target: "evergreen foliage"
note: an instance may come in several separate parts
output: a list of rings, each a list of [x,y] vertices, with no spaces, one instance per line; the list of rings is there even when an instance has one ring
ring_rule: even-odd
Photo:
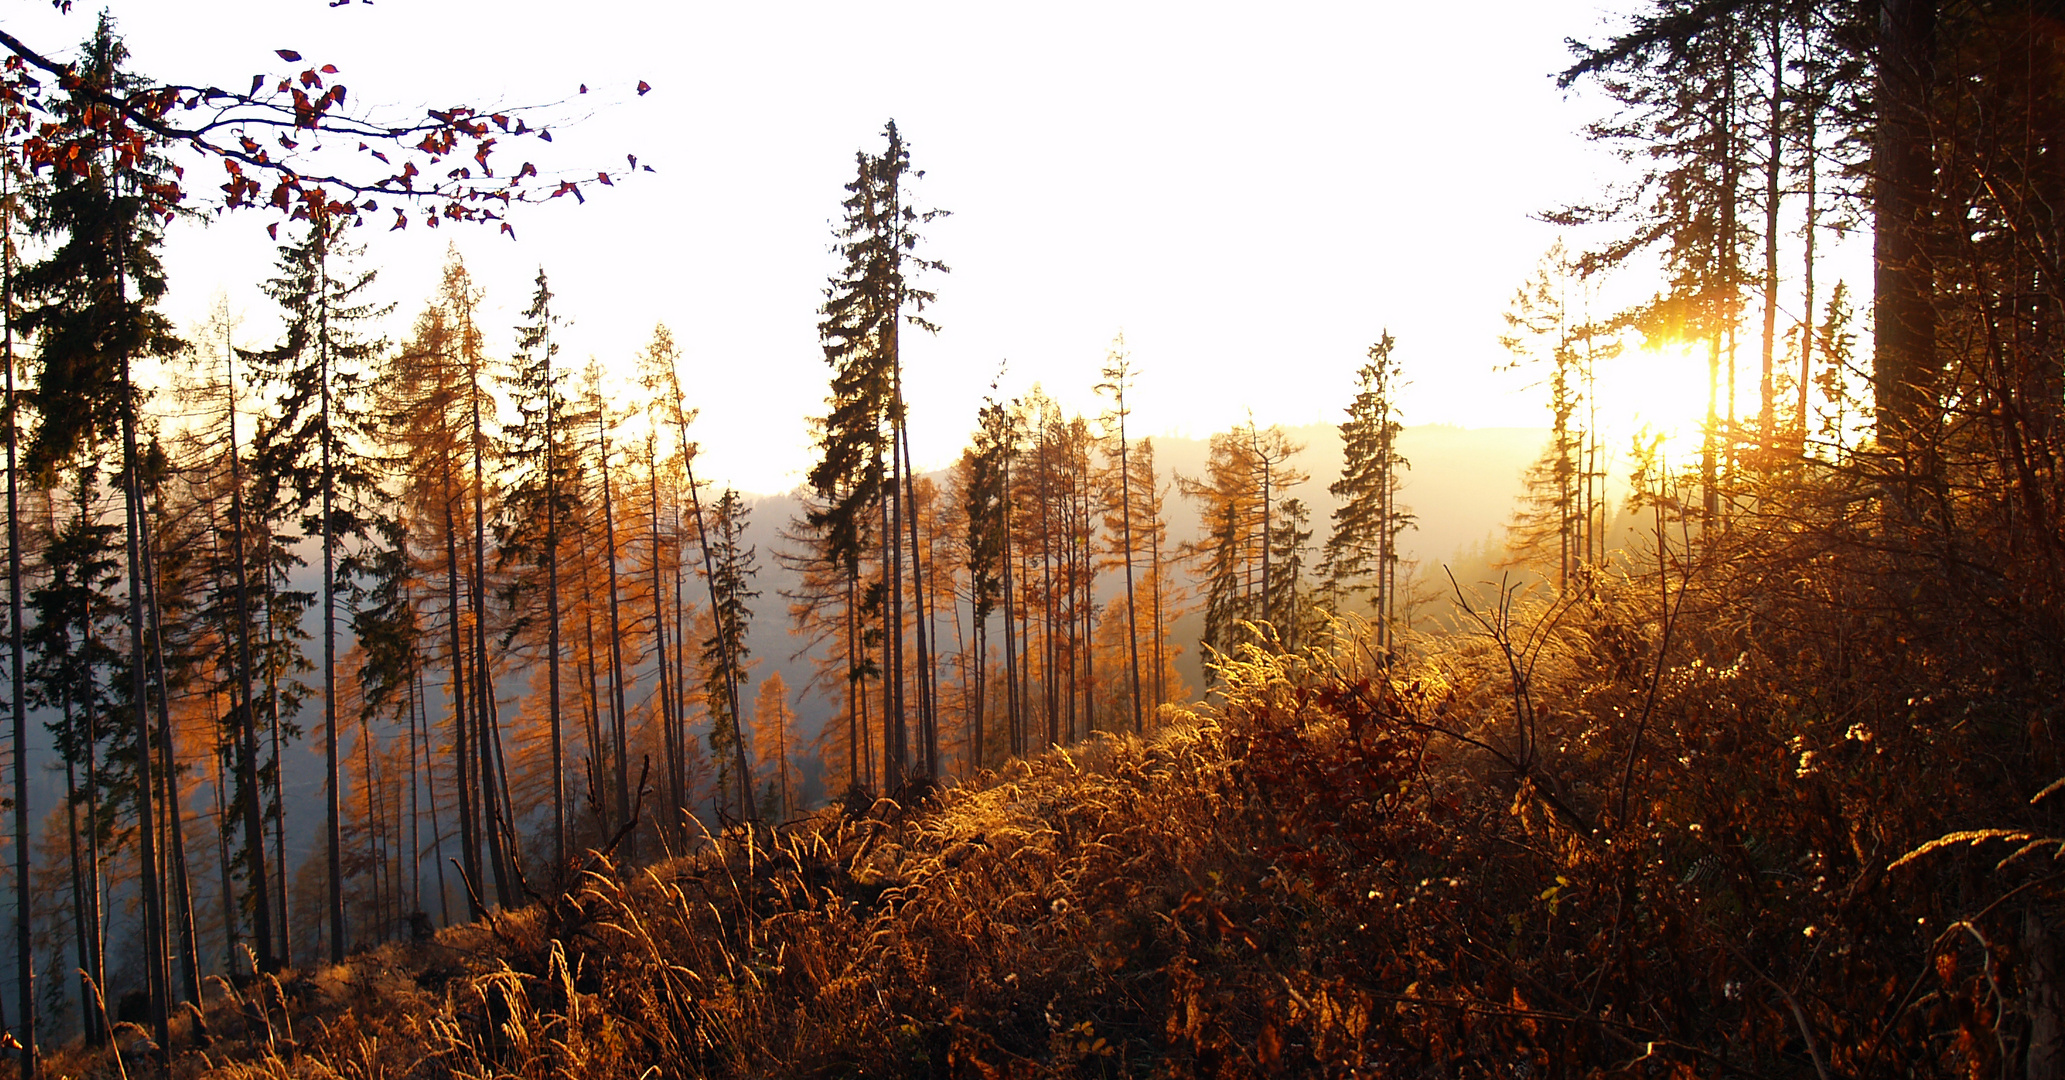
[[[1358,387],[1339,429],[1343,451],[1342,475],[1328,486],[1337,503],[1332,513],[1332,529],[1326,541],[1322,573],[1336,601],[1369,598],[1381,648],[1390,649],[1399,605],[1400,536],[1415,525],[1414,515],[1396,500],[1410,464],[1397,449],[1401,431],[1398,396],[1403,386],[1401,363],[1393,354],[1396,342],[1387,331],[1368,349],[1367,362],[1357,370]]]

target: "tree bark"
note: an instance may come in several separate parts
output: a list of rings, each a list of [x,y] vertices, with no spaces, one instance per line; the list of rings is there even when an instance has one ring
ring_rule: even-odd
[[[1897,459],[1910,497],[1915,484],[1926,481],[1932,473],[1929,427],[1935,417],[1935,316],[1925,243],[1929,226],[1933,173],[1927,117],[1936,23],[1936,0],[1881,0],[1875,72],[1877,110],[1873,164],[1874,266],[1874,350],[1872,378],[1879,445]]]

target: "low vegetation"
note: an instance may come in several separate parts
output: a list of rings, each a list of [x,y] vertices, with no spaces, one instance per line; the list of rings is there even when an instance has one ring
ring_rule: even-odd
[[[337,967],[212,989],[205,1034],[175,1033],[178,1074],[396,1077],[903,1076],[1585,1075],[1904,1076],[2043,1075],[2058,1064],[2057,834],[2043,780],[2057,773],[2051,637],[2027,592],[1957,592],[1942,561],[1874,553],[1875,519],[1850,524],[1768,505],[1730,532],[1673,544],[1667,505],[1655,507],[1662,546],[1649,569],[1592,576],[1548,605],[1499,584],[1458,593],[1459,629],[1387,657],[1349,626],[1328,647],[1291,651],[1260,642],[1222,660],[1212,708],[1165,711],[1147,739],[1100,736],[956,786],[843,805],[780,829],[732,828],[687,855],[643,869],[593,853],[570,881],[529,883],[538,903],[413,944],[389,944]]]

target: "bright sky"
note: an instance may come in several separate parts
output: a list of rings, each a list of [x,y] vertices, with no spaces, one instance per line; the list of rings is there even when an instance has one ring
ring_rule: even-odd
[[[1605,15],[1594,0],[1498,3],[1463,16],[1439,5],[1358,2],[1273,4],[663,3],[626,0],[578,5],[457,0],[329,7],[321,0],[275,0],[258,19],[247,2],[110,0],[140,73],[239,88],[258,72],[282,73],[278,47],[338,66],[357,104],[416,116],[424,106],[504,106],[559,99],[586,82],[594,114],[517,157],[592,168],[635,153],[655,174],[518,214],[516,242],[482,229],[366,231],[398,337],[432,292],[446,245],[454,240],[488,295],[488,326],[513,326],[542,263],[573,326],[561,335],[568,359],[625,363],[663,320],[684,346],[708,475],[756,492],[790,488],[809,464],[806,417],[821,410],[828,374],[814,333],[835,216],[858,149],[878,150],[883,121],[896,118],[925,177],[918,198],[954,213],[926,229],[926,252],[953,267],[936,279],[938,337],[905,337],[916,456],[922,468],[957,454],[1001,361],[1009,394],[1039,382],[1066,405],[1094,413],[1091,390],[1112,337],[1122,329],[1138,370],[1133,432],[1202,435],[1245,421],[1299,423],[1338,419],[1366,347],[1388,326],[1412,381],[1407,422],[1489,426],[1545,424],[1538,396],[1499,376],[1501,311],[1556,234],[1529,214],[1596,193],[1613,162],[1576,133],[1598,107],[1554,89],[1566,37],[1598,38]],[[173,237],[171,314],[189,326],[226,290],[250,345],[272,341],[277,316],[255,287],[272,265],[263,214],[236,214],[207,229],[182,225]],[[57,17],[43,0],[16,0],[0,22],[31,43],[64,55],[91,30],[91,7]]]

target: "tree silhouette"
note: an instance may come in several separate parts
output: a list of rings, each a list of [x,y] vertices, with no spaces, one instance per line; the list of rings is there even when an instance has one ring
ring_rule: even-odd
[[[836,232],[843,267],[828,286],[819,327],[825,358],[834,370],[829,413],[820,432],[821,459],[811,474],[818,491],[841,493],[821,523],[841,551],[858,536],[857,518],[872,509],[880,519],[882,613],[884,783],[893,790],[910,778],[903,641],[906,556],[914,603],[919,734],[926,776],[937,775],[937,731],[931,700],[929,641],[915,521],[909,527],[906,551],[906,513],[911,484],[899,341],[904,324],[935,332],[923,313],[936,295],[913,284],[922,272],[947,272],[943,263],[918,256],[916,227],[946,214],[938,210],[920,211],[909,203],[908,181],[920,177],[893,120],[883,129],[886,145],[882,154],[856,153],[856,178],[846,186],[845,217]]]
[[[1343,448],[1342,476],[1328,487],[1338,502],[1332,513],[1333,528],[1325,544],[1324,572],[1333,591],[1350,599],[1367,594],[1372,600],[1377,646],[1388,652],[1394,645],[1399,560],[1398,539],[1415,522],[1412,513],[1398,505],[1397,496],[1410,463],[1398,452],[1398,439],[1403,427],[1399,420],[1398,396],[1403,384],[1401,365],[1394,355],[1395,341],[1387,331],[1368,349],[1367,362],[1357,370],[1357,390],[1339,427]]]
[[[267,283],[266,293],[286,311],[287,325],[281,344],[252,357],[264,382],[281,387],[276,414],[260,430],[255,451],[260,482],[285,492],[267,497],[266,502],[298,516],[302,533],[320,537],[325,761],[328,775],[326,827],[329,847],[329,922],[331,962],[341,962],[346,948],[342,859],[342,774],[339,761],[337,655],[338,593],[355,598],[365,567],[361,546],[377,529],[378,465],[365,456],[377,434],[367,397],[375,363],[387,343],[365,337],[363,327],[388,313],[365,297],[377,274],[351,270],[350,261],[360,252],[344,243],[348,220],[317,215],[300,240],[281,246],[276,276]]]
[[[128,54],[104,13],[58,108],[65,155],[77,166],[56,174],[38,212],[38,231],[62,237],[44,260],[22,269],[14,284],[28,306],[16,320],[17,329],[36,338],[38,371],[32,398],[41,421],[28,448],[26,467],[46,476],[88,444],[114,435],[122,447],[121,483],[125,494],[131,697],[136,752],[135,793],[141,839],[147,984],[154,1030],[161,1048],[169,1041],[169,974],[163,964],[166,918],[159,876],[156,780],[148,758],[151,738],[149,631],[152,623],[144,602],[144,553],[148,546],[138,415],[142,396],[133,368],[146,359],[169,359],[183,347],[156,306],[167,286],[156,251],[162,237],[145,193],[157,181],[157,162],[143,140],[112,144],[106,136],[104,98],[134,85],[122,69]]]

